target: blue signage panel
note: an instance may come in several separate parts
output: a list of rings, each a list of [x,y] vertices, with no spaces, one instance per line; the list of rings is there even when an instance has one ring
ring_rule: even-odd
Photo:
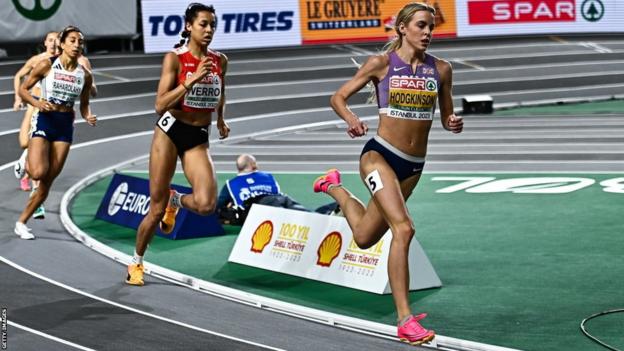
[[[127,227],[137,229],[143,218],[149,211],[150,198],[149,189],[149,181],[145,179],[116,173],[113,177],[97,211],[96,218]],[[182,208],[177,214],[175,227],[170,234],[163,234],[157,226],[156,235],[170,239],[183,239],[219,235],[224,234],[224,230],[218,220],[216,215],[201,216]],[[192,192],[191,188],[172,184],[172,188],[181,193],[188,194]]]

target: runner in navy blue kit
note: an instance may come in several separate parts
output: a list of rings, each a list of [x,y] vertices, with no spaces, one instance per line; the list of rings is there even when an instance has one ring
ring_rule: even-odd
[[[19,134],[19,139],[20,147],[25,149],[19,159],[15,162],[14,169],[15,176],[20,180],[20,188],[25,191],[32,190],[31,195],[34,195],[38,187],[38,181],[34,181],[31,188],[30,181],[25,169],[28,148],[28,143],[34,128],[32,121],[36,119],[38,111],[35,107],[27,104],[27,110],[22,121]],[[59,37],[61,33],[55,32],[50,32],[46,34],[44,44],[46,51],[31,58],[24,65],[16,74],[14,79],[15,95],[14,110],[18,109],[24,105],[22,100],[18,93],[22,78],[26,77],[41,60],[60,55],[60,50]],[[87,57],[81,54],[78,58],[78,62],[83,68],[91,73],[92,69],[91,63]],[[45,219],[45,209],[43,203],[35,210],[32,217],[36,219]],[[31,89],[31,93],[36,100],[40,99],[41,89],[39,82]],[[93,75],[90,90],[91,97],[97,96],[97,89]]]
[[[209,135],[213,112],[217,113],[217,126],[221,138],[226,138],[229,134],[229,128],[224,119],[225,97],[225,77],[227,66],[227,56],[208,48],[216,29],[216,16],[214,7],[192,2],[185,11],[185,29],[181,34],[182,40],[173,50],[165,55],[156,101],[156,112],[160,117],[156,124],[150,154],[149,168],[150,190],[150,209],[138,228],[135,251],[132,262],[128,267],[126,283],[133,285],[143,285],[143,257],[159,223],[163,233],[171,233],[175,226],[175,220],[178,210],[182,207],[202,215],[213,213],[216,205],[217,185],[213,162],[208,152]],[[175,171],[178,155],[181,159],[184,172],[193,190],[193,194],[180,194],[170,189],[171,180]]]
[[[347,134],[351,137],[361,137],[367,133],[368,127],[348,107],[346,100],[370,82],[374,83],[379,111],[379,125],[377,135],[366,143],[360,157],[360,176],[373,195],[367,207],[341,184],[339,170],[332,169],[314,182],[314,192],[325,192],[335,199],[341,208],[353,232],[355,241],[360,248],[368,248],[376,244],[390,227],[392,234],[388,265],[389,279],[398,316],[398,337],[403,341],[413,344],[418,344],[434,339],[434,331],[423,328],[419,323],[426,315],[413,316],[408,300],[409,282],[408,251],[415,229],[405,203],[417,184],[424,166],[428,137],[434,115],[436,100],[440,107],[441,122],[444,128],[454,133],[460,133],[463,128],[462,118],[453,115],[452,88],[452,69],[448,62],[425,53],[430,43],[434,26],[435,8],[423,3],[409,3],[398,13],[394,28],[398,37],[389,43],[384,53],[370,57],[357,73],[332,96],[331,104],[336,113],[348,124]]]
[[[18,138],[20,147],[24,150],[18,161],[14,164],[14,171],[16,178],[20,179],[20,188],[24,191],[31,191],[30,181],[25,171],[25,165],[27,154],[27,150],[31,132],[31,120],[36,110],[32,105],[25,104],[19,94],[19,88],[24,78],[28,76],[35,66],[42,60],[48,59],[53,56],[57,55],[57,51],[58,33],[53,31],[47,33],[44,40],[45,51],[32,57],[19,69],[14,78],[14,86],[15,96],[13,109],[16,111],[26,106],[26,110],[21,124]],[[35,99],[39,99],[41,94],[41,88],[38,81],[31,90],[31,93]]]
[[[89,102],[89,94],[92,83],[92,77],[89,71],[83,68],[78,62],[84,46],[84,36],[77,27],[69,26],[59,34],[59,38],[61,54],[39,62],[19,88],[19,94],[23,101],[40,110],[33,120],[33,132],[28,146],[29,154],[27,159],[26,170],[32,179],[40,182],[38,190],[33,193],[15,225],[15,233],[23,239],[34,239],[34,235],[26,225],[27,221],[48,196],[52,183],[62,170],[73,140],[74,108],[75,100],[80,99],[80,111],[83,118],[91,125],[96,125],[96,116],[91,113]],[[28,91],[39,81],[41,86],[41,99],[35,99]]]

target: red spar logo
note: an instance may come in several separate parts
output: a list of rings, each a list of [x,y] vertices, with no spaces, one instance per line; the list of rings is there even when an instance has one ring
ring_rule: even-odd
[[[576,7],[575,0],[497,0],[479,1],[473,0],[468,2],[468,9],[469,25],[482,24],[514,23],[527,22],[556,22],[575,21],[576,17],[575,11]]]

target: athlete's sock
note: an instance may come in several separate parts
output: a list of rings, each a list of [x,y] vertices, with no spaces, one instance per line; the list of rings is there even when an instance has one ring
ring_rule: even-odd
[[[170,198],[172,199],[170,200],[172,205],[178,208],[183,208],[182,202],[181,199],[184,194],[179,193],[176,191],[174,191],[174,195]]]
[[[342,184],[329,184],[327,188],[327,192],[328,191],[335,187],[338,188],[338,187],[342,187]]]
[[[412,315],[409,315],[403,318],[403,319],[399,321],[399,325],[402,326],[409,320]]]
[[[132,261],[133,264],[138,264],[142,265],[143,263],[143,256],[139,256],[135,250],[134,255]]]

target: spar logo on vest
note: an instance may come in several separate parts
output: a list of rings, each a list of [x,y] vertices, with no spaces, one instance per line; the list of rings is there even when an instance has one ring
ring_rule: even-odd
[[[116,188],[111,197],[107,211],[110,216],[113,216],[121,210],[126,212],[135,213],[143,215],[147,214],[149,210],[150,197],[143,194],[140,194],[130,191],[127,182],[122,182]]]
[[[221,94],[221,83],[219,75],[212,72],[200,81],[192,86],[186,95],[184,101],[185,105],[194,108],[215,108],[218,104]],[[186,72],[187,79],[192,76],[193,72]]]

